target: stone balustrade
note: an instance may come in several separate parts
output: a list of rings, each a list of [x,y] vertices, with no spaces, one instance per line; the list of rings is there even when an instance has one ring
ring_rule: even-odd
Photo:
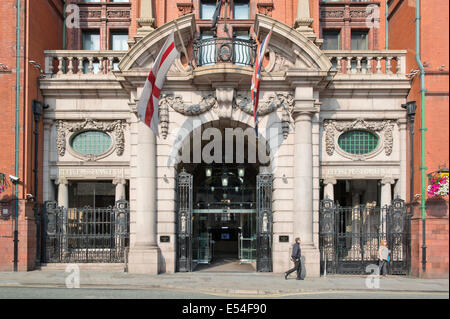
[[[90,75],[103,75],[112,74],[112,71],[118,70],[118,65],[123,56],[126,54],[126,51],[101,51],[79,50],[52,50],[50,51],[45,51],[45,74],[53,76]]]
[[[324,52],[329,58],[333,66],[333,70],[337,70],[338,74],[359,75],[370,75],[379,74],[388,75],[405,76],[406,72],[406,51],[400,50],[367,50],[362,51],[356,50],[325,50]]]

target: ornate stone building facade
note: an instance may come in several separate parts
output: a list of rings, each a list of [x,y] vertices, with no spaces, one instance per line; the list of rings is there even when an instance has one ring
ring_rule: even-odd
[[[175,272],[184,270],[181,260],[186,256],[201,263],[194,255],[199,253],[200,221],[215,213],[215,220],[240,219],[242,235],[246,217],[243,212],[256,214],[255,227],[267,225],[270,239],[267,271],[281,272],[289,268],[291,241],[300,236],[308,275],[317,277],[321,273],[320,200],[329,199],[350,207],[372,204],[382,207],[391,205],[393,198],[406,198],[406,121],[404,105],[410,88],[404,51],[382,51],[371,45],[367,50],[323,50],[319,34],[314,32],[309,0],[296,2],[297,14],[294,25],[274,19],[277,3],[249,3],[249,17],[238,26],[249,24],[253,37],[229,37],[224,43],[218,38],[201,37],[205,21],[199,22],[197,3],[177,3],[177,17],[155,27],[151,2],[141,1],[140,26],[127,51],[46,51],[46,79],[41,81],[41,90],[49,107],[44,116],[43,200],[56,200],[59,206],[73,208],[84,203],[104,200],[110,196],[112,201],[127,199],[130,205],[130,237],[127,263],[129,272],[148,273]],[[255,45],[252,38],[261,41],[272,29],[272,34],[262,73],[259,114],[259,140],[267,142],[271,161],[245,166],[245,172],[255,196],[248,201],[238,200],[241,208],[230,208],[234,201],[221,196],[218,211],[203,209],[202,202],[213,204],[215,200],[201,200],[203,183],[198,171],[220,169],[220,177],[234,167],[225,168],[217,163],[185,164],[181,159],[183,145],[198,133],[208,129],[255,128],[249,89],[253,70],[252,56]],[[160,100],[160,136],[156,137],[137,117],[136,106],[149,70],[168,35],[175,32],[177,50],[182,53],[187,46],[188,58],[183,52],[170,69]],[[191,177],[189,217],[192,221],[189,241],[184,241],[183,189],[180,180],[184,173]],[[213,252],[232,234],[231,230],[215,239],[207,239],[207,247]],[[263,243],[255,237],[260,230],[250,234],[255,246],[250,253],[258,255]],[[94,200],[87,199],[91,194],[82,193],[81,183],[91,183]],[[270,190],[261,191],[263,176],[270,176]],[[332,12],[325,8],[320,19],[333,19]],[[344,227],[355,228],[356,220],[349,216]],[[238,234],[239,255],[247,249]],[[206,237],[218,235],[212,230],[204,233]],[[226,23],[221,18],[219,34]],[[248,260],[253,262],[259,258],[252,255]],[[241,2],[225,1],[231,6]],[[242,208],[248,202],[253,206]],[[215,248],[208,246],[214,240]]]

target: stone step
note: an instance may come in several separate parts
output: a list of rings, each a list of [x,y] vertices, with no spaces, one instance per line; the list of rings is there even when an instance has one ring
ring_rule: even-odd
[[[77,265],[80,271],[103,272],[124,272],[125,265],[122,263],[49,263],[45,264],[41,264],[40,271],[65,271],[68,265]]]

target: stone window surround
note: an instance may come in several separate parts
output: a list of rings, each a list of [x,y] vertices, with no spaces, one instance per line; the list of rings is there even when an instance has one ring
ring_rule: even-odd
[[[367,7],[366,6],[375,4],[380,5],[380,3],[376,1],[366,2],[368,3],[360,2],[350,3],[328,2],[320,2],[320,31],[319,29],[321,39],[323,36],[323,31],[338,31],[340,34],[340,50],[351,50],[351,31],[368,31],[368,50],[373,50],[378,48],[378,39],[379,35],[378,29],[374,27],[368,28],[366,25],[365,17],[351,17],[351,11]],[[343,16],[333,17],[323,17],[323,12],[343,12]]]
[[[72,31],[68,30],[68,40],[67,45],[69,50],[78,50],[82,48],[82,32],[94,29],[100,31],[100,50],[109,50],[110,46],[110,36],[112,31],[128,31],[131,25],[131,2],[116,2],[118,3],[104,1],[87,3],[82,1],[73,2],[80,7],[80,28]],[[117,17],[112,16],[108,16],[109,12],[122,12],[118,15],[126,15]],[[71,37],[73,41],[69,41]]]

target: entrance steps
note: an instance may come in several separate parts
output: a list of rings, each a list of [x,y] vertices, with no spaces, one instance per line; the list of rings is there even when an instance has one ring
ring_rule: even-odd
[[[124,272],[125,267],[124,263],[49,263],[45,264],[41,264],[40,269],[38,270],[45,271],[62,271],[64,272],[69,265],[77,265],[80,271],[91,272]],[[72,270],[74,268],[68,268]]]

